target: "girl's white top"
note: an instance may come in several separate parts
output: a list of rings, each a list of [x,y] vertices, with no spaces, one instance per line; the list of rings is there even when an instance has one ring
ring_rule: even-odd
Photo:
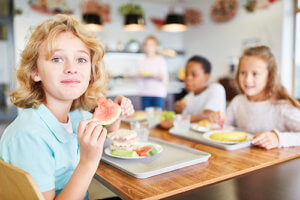
[[[232,101],[228,107],[226,115],[227,124],[235,126],[241,129],[255,134],[267,131],[271,131],[274,130],[277,134],[279,138],[280,147],[295,146],[300,145],[300,109],[293,106],[287,101],[283,100],[279,101],[273,101],[269,100],[258,102],[249,101],[245,95],[237,95]]]

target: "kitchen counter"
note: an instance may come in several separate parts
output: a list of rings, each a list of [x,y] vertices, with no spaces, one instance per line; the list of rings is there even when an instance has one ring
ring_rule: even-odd
[[[108,89],[107,96],[109,97],[122,95],[125,96],[139,96],[139,91],[137,83],[133,79],[129,79],[123,78],[125,79],[111,79],[108,85]],[[168,94],[173,94],[180,93],[183,88],[184,88],[184,84],[183,82],[175,81],[170,81],[168,84],[167,88]]]

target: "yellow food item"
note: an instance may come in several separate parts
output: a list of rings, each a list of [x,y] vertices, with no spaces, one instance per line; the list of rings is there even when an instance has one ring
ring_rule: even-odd
[[[142,71],[141,73],[140,71],[140,76],[146,77],[150,77],[153,76],[153,73],[149,71]]]
[[[177,78],[182,81],[184,81],[185,77],[185,67],[181,67],[180,69],[179,67],[177,74]]]
[[[146,119],[147,117],[146,112],[142,111],[136,111],[133,116],[133,118],[139,120]]]
[[[220,141],[237,142],[241,142],[246,140],[247,138],[247,134],[245,132],[237,131],[231,131],[229,132],[220,132],[214,133],[209,136],[212,140]]]
[[[199,126],[208,128],[212,125],[211,124],[210,120],[202,120],[197,123]]]

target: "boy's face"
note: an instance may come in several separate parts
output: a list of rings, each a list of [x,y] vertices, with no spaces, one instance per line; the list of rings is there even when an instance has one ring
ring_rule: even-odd
[[[66,102],[71,102],[81,96],[86,90],[89,84],[91,72],[91,59],[89,50],[81,40],[70,32],[64,32],[59,34],[55,41],[54,52],[48,59],[47,56],[47,41],[44,41],[39,48],[39,54],[37,62],[37,71],[31,73],[31,78],[36,82],[40,82],[41,80],[46,97],[46,101],[47,103],[55,101]]]
[[[198,94],[207,86],[207,82],[210,76],[209,74],[205,73],[204,69],[201,63],[200,63],[192,61],[187,63],[186,68],[185,86],[187,91],[190,92],[195,92],[193,93]]]

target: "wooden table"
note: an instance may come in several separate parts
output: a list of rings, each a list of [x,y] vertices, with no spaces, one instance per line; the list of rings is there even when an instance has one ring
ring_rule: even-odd
[[[285,162],[300,157],[300,147],[280,148],[281,149],[266,150],[254,147],[231,151],[227,151],[188,140],[171,135],[168,131],[160,129],[152,129],[150,132],[150,136],[173,143],[182,145],[210,153],[211,157],[208,162],[198,164],[144,179],[138,179],[131,176],[122,171],[107,164],[102,161],[101,162],[97,171],[95,177],[114,192],[124,199],[159,199],[168,197],[220,182],[229,179],[270,166]],[[122,125],[123,127],[128,125]]]

